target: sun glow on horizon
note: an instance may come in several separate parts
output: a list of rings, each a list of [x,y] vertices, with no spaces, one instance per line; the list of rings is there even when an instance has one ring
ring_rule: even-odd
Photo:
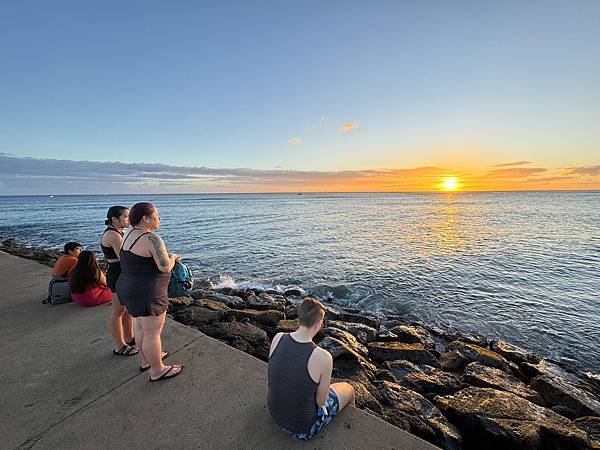
[[[440,189],[446,191],[455,191],[459,189],[459,183],[457,177],[453,176],[448,176],[442,178]]]

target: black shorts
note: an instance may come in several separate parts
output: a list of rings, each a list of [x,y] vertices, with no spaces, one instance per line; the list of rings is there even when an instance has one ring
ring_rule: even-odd
[[[109,263],[108,268],[106,275],[107,284],[111,291],[111,292],[116,293],[116,284],[119,277],[121,273],[121,267],[120,262],[115,262],[113,263]]]

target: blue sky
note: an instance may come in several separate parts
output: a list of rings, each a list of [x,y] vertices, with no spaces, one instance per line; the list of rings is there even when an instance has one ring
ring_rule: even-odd
[[[283,2],[279,1],[201,2],[4,2],[0,16],[0,152],[16,157],[103,161],[267,170],[333,171],[409,168],[435,166],[451,171],[481,171],[494,164],[524,160],[555,170],[569,166],[594,166],[600,162],[600,1],[417,2]],[[347,132],[338,131],[343,124],[357,124]]]

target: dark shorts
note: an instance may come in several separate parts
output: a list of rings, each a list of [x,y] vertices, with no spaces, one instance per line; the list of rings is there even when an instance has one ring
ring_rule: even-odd
[[[339,400],[334,390],[330,387],[328,397],[326,400],[324,405],[316,408],[316,417],[311,424],[306,432],[297,433],[291,432],[282,428],[282,430],[288,433],[294,438],[302,440],[310,440],[330,423],[339,411]]]
[[[108,287],[110,288],[111,292],[116,293],[116,283],[118,279],[121,272],[121,267],[119,261],[114,263],[109,263],[108,268],[106,275],[106,279]]]
[[[170,275],[168,274],[145,278],[134,278],[121,275],[117,281],[117,293],[119,297],[119,301],[126,307],[130,315],[134,317],[141,317],[158,316],[166,312],[168,308],[168,302],[167,287]]]

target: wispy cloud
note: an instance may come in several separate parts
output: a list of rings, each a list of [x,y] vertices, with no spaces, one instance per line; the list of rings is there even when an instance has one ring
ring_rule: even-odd
[[[338,129],[338,131],[343,132],[347,132],[353,129],[357,129],[359,126],[359,124],[357,123],[343,123]]]
[[[498,164],[497,164],[492,167],[501,167],[514,166],[518,166],[532,164],[530,161],[518,161],[514,162],[510,162]]]
[[[328,117],[324,116],[321,116],[319,122],[320,125],[322,125],[328,121]]]
[[[540,173],[546,172],[548,170],[544,168],[520,168],[516,167],[514,168],[500,169],[489,171],[484,177],[488,178],[499,179],[499,178],[506,179],[522,178],[531,176]]]
[[[295,145],[299,145],[303,143],[303,137],[299,137],[297,136],[289,139],[289,143]]]
[[[571,167],[564,169],[564,173],[569,174],[575,175],[590,176],[600,176],[600,165],[593,165],[591,166]]]

